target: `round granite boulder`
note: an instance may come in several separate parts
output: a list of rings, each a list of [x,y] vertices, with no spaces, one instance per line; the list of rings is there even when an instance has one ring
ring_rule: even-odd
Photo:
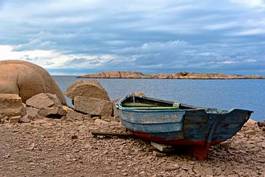
[[[57,84],[46,70],[39,66],[26,61],[14,60],[8,60],[4,61],[0,61],[0,93],[17,94],[21,97],[22,101],[25,103],[27,99],[31,98],[31,97],[40,93],[49,93],[57,95],[57,96],[62,104],[66,104],[64,96]]]

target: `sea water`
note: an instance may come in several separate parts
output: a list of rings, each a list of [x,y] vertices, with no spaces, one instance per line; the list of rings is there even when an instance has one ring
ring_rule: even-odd
[[[265,80],[251,79],[227,80],[200,80],[156,79],[97,79],[107,91],[112,100],[119,99],[132,92],[139,91],[144,92],[146,96],[154,97],[169,100],[175,101],[201,107],[207,107],[225,109],[230,109],[235,108],[246,109],[254,111],[251,117],[255,120],[265,120]],[[64,91],[77,79],[75,76],[53,76],[63,91]]]

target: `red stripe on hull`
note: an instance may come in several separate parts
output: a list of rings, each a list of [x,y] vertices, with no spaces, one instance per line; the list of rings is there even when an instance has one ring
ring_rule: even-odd
[[[191,140],[180,139],[172,140],[166,140],[148,133],[140,132],[132,132],[134,136],[138,137],[144,140],[149,141],[157,142],[157,143],[170,145],[175,146],[190,146],[190,148],[192,151],[192,152],[196,159],[200,160],[204,160],[207,159],[209,147],[212,145],[221,143],[218,141],[208,143],[204,140],[195,140],[197,141]]]

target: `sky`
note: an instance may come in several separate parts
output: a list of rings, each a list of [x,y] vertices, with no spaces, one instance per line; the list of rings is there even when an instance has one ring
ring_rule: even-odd
[[[256,74],[265,75],[265,0],[225,0],[219,1],[211,0],[89,0],[0,0],[0,60],[13,59],[27,60],[48,69],[51,74],[69,74],[73,75],[113,70],[132,71],[140,71],[149,73],[164,72],[164,73],[185,71],[190,72],[217,72],[243,74]]]

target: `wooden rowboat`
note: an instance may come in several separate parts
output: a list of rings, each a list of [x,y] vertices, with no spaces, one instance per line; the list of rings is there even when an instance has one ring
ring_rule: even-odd
[[[210,146],[224,141],[235,135],[249,118],[252,112],[253,111],[238,109],[232,109],[228,111],[211,108],[202,108],[174,102],[161,100],[142,96],[129,95],[118,102],[116,105],[122,124],[136,136],[145,140],[156,142],[162,144],[177,146],[189,146],[192,150],[194,156],[200,160],[206,159],[208,154],[208,150]]]

